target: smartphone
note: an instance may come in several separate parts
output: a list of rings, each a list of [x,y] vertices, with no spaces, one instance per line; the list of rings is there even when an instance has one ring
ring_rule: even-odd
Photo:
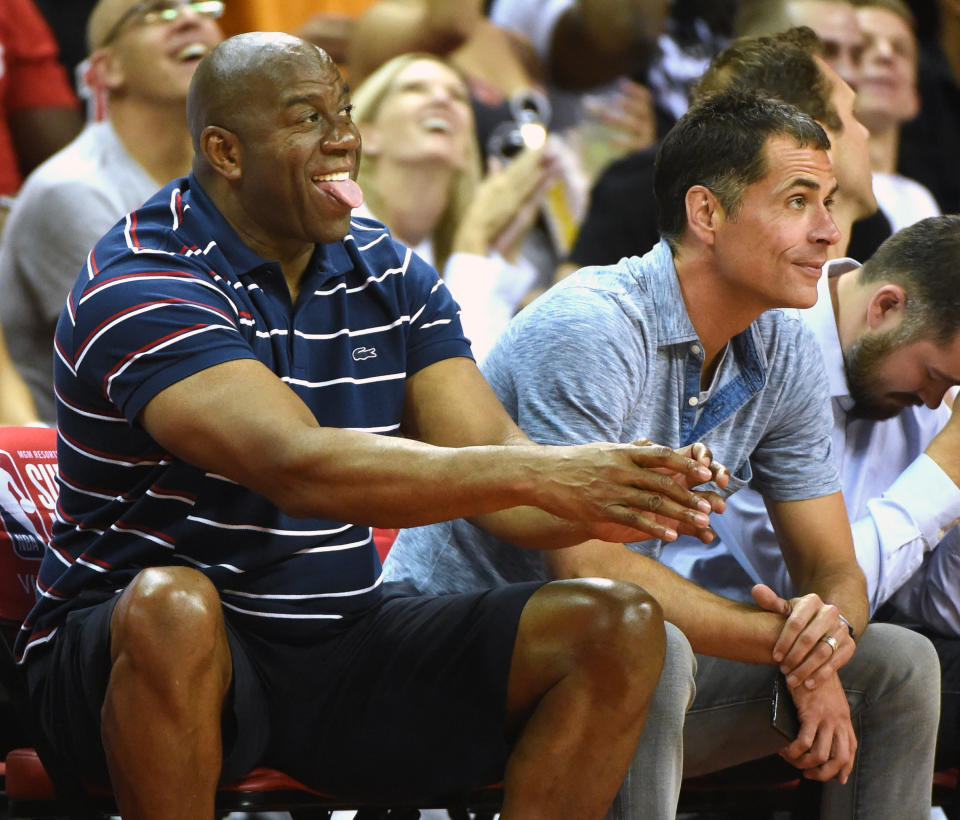
[[[799,720],[796,707],[790,694],[784,675],[778,672],[774,680],[771,701],[771,724],[773,728],[791,742],[796,738],[800,728]]]

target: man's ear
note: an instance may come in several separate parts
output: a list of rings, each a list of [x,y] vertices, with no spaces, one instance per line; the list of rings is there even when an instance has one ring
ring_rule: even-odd
[[[874,331],[885,331],[897,326],[902,319],[904,310],[907,304],[907,294],[901,286],[893,283],[885,283],[875,290],[867,306],[867,327]]]
[[[235,133],[219,126],[207,126],[202,132],[200,140],[200,151],[212,168],[228,180],[238,180],[242,177],[241,157],[242,153],[240,142]]]
[[[114,91],[122,87],[127,80],[121,62],[110,48],[102,48],[94,51],[88,58],[89,67],[85,75],[85,80],[94,92],[107,91]]]
[[[703,185],[695,185],[690,187],[685,196],[685,203],[687,223],[687,227],[703,244],[714,245],[716,233],[719,222],[723,217],[723,210],[713,192]]]

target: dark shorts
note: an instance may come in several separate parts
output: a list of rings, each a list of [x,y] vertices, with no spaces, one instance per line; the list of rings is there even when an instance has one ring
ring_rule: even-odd
[[[222,780],[229,783],[257,765],[277,768],[314,787],[339,794],[378,797],[427,797],[501,781],[511,742],[504,728],[507,680],[520,612],[541,583],[526,583],[500,587],[475,594],[432,596],[411,595],[402,585],[386,584],[383,601],[371,609],[325,627],[321,637],[306,644],[288,645],[239,629],[228,610],[224,610],[233,662],[233,682],[222,719],[224,756]],[[44,734],[66,766],[90,783],[109,782],[100,737],[100,713],[109,676],[109,626],[116,599],[72,612],[48,648],[30,655],[27,674],[33,708]]]

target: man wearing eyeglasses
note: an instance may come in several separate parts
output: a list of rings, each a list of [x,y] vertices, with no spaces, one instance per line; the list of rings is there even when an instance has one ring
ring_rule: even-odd
[[[124,214],[136,208],[161,185],[188,172],[193,152],[185,116],[186,93],[197,62],[223,37],[216,21],[223,13],[223,0],[100,0],[88,21],[89,68],[85,78],[96,97],[98,113],[75,140],[36,169],[25,182],[7,221],[8,232],[0,254],[0,287],[4,293],[0,313],[13,360],[30,387],[41,419],[52,421],[57,416],[49,364],[56,322],[66,293],[96,240]]]

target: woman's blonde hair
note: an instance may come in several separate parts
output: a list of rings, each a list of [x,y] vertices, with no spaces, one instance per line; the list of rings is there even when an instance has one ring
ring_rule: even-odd
[[[471,112],[471,121],[467,142],[467,160],[462,171],[458,173],[451,188],[446,206],[432,236],[432,243],[435,267],[441,272],[452,251],[455,233],[472,200],[481,175],[480,152]],[[364,124],[375,120],[398,75],[412,63],[422,60],[429,60],[447,67],[463,79],[461,72],[442,58],[426,53],[412,52],[392,58],[366,77],[352,93],[352,116],[362,135]],[[376,156],[364,155],[361,161],[357,179],[369,208],[375,214],[382,213],[381,200],[376,182],[377,160]]]

